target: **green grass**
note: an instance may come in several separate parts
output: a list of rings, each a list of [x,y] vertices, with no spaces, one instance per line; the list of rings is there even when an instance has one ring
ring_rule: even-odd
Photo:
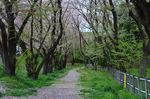
[[[4,81],[3,82],[7,88],[6,93],[2,95],[11,96],[25,96],[33,94],[36,94],[36,89],[44,86],[48,86],[54,83],[56,80],[57,79],[64,76],[67,72],[69,69],[70,68],[66,68],[66,69],[58,71],[52,72],[54,73],[49,73],[48,75],[44,75],[40,74],[39,79],[35,80],[33,80],[25,76],[26,75],[19,74],[15,77],[9,77],[5,75],[2,76],[0,73],[0,81]],[[2,72],[1,69],[0,72]]]
[[[139,77],[140,77],[139,72],[139,68],[131,68],[127,70],[128,72],[129,73],[133,75],[135,75]],[[150,68],[147,68],[147,73],[146,77],[149,78],[150,78]]]
[[[81,91],[84,98],[87,99],[138,99],[138,97],[128,92],[120,85],[114,80],[113,80],[112,76],[108,73],[104,71],[97,71],[89,70],[84,68],[80,69],[79,71],[81,74],[81,79],[80,77],[81,85],[84,88]]]
[[[5,74],[3,71],[2,66],[0,66],[0,80],[6,87],[6,92],[2,94],[1,92],[0,95],[1,96],[25,96],[29,95],[36,94],[36,89],[44,86],[49,86],[55,82],[56,80],[57,79],[62,77],[67,74],[69,70],[76,67],[77,66],[72,66],[72,67],[70,66],[63,70],[52,72],[54,73],[50,73],[47,75],[43,75],[42,72],[40,74],[38,79],[37,80],[33,80],[27,77],[26,69],[24,64],[25,64],[23,57],[22,56],[18,58],[21,58],[17,60],[19,60],[19,62],[17,64],[16,73],[16,77],[10,77],[6,75]]]

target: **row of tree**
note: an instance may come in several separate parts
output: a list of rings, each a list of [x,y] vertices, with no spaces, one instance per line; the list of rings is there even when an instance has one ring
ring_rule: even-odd
[[[54,71],[55,70],[60,70],[66,67],[67,61],[72,62],[72,65],[75,61],[82,62],[89,62],[93,64],[96,70],[98,65],[107,66],[113,66],[125,72],[127,68],[135,66],[140,66],[140,73],[143,78],[146,74],[146,68],[148,65],[148,59],[150,47],[150,9],[150,4],[149,0],[94,0],[30,0],[25,1],[23,0],[4,0],[0,2],[0,30],[1,35],[0,44],[0,52],[5,73],[11,76],[16,76],[16,63],[18,59],[16,55],[16,46],[20,46],[23,52],[25,59],[25,64],[28,77],[33,79],[37,79],[40,72],[43,68],[43,73],[46,74]]]
[[[0,46],[0,52],[5,73],[11,76],[15,76],[16,74],[16,64],[18,57],[17,59],[16,52],[16,46],[20,46],[22,50],[23,54],[25,58],[25,63],[27,74],[27,76],[33,79],[37,79],[40,72],[43,68],[43,73],[45,74],[53,72],[55,70],[60,70],[65,68],[67,63],[67,60],[69,56],[69,53],[72,53],[72,42],[74,42],[69,40],[74,38],[75,37],[69,34],[71,34],[71,30],[69,27],[69,10],[68,12],[69,4],[69,0],[68,2],[64,2],[61,0],[25,0],[27,1],[21,0],[2,0],[4,1],[0,1],[0,30],[1,35]]]
[[[89,30],[88,31],[92,32],[89,37],[93,35],[93,39],[88,42],[90,44],[86,44],[86,40],[89,40],[86,38],[82,38],[86,36],[80,36],[85,46],[80,46],[81,48],[80,49],[83,56],[95,65],[95,69],[96,69],[98,64],[104,66],[113,66],[125,72],[127,68],[140,66],[139,72],[142,77],[146,77],[146,67],[147,69],[149,63],[148,60],[149,53],[150,47],[150,35],[150,1],[148,0],[86,0],[80,1],[82,0],[76,0],[76,4],[74,4],[75,9],[78,11],[79,18],[75,18],[74,23],[76,24],[76,28],[78,28],[78,32],[82,32],[81,26]],[[84,20],[84,23],[79,21]]]

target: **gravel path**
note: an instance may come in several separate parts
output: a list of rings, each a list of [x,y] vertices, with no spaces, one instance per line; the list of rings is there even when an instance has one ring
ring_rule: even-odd
[[[49,87],[42,88],[38,90],[37,91],[37,96],[21,97],[20,98],[14,97],[4,97],[1,99],[81,99],[80,95],[79,97],[80,90],[78,85],[79,73],[75,70],[70,70],[68,74],[64,77],[58,80],[57,83],[56,83],[51,86],[47,86]]]

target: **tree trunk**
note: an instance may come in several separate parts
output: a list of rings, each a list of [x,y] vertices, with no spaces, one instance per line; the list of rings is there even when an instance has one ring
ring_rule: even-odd
[[[27,76],[28,77],[34,80],[36,80],[38,77],[38,72],[37,74],[36,69],[34,65],[36,65],[35,61],[34,60],[32,56],[32,58],[28,57],[27,57],[25,61],[26,61],[26,64]]]
[[[111,11],[113,16],[113,31],[114,35],[115,45],[119,44],[118,43],[118,25],[117,27],[118,22],[117,13],[115,9],[115,7],[112,0],[109,0],[109,3],[111,7]]]
[[[0,20],[0,27],[1,31],[2,45],[1,43],[2,47],[1,50],[2,56],[2,60],[5,67],[5,70],[6,74],[11,75],[9,76],[14,76],[15,74],[16,57],[16,43],[14,39],[15,39],[14,34],[14,30],[11,31],[11,27],[8,31],[10,32],[8,33],[13,33],[7,37],[7,34],[5,25],[1,19]],[[9,41],[8,39],[9,38]]]
[[[145,31],[148,37],[148,41],[149,40],[146,46],[143,51],[143,56],[141,61],[140,70],[140,75],[143,77],[147,76],[146,75],[146,68],[148,64],[148,57],[150,53],[150,6],[149,2],[148,2],[145,0],[132,0],[133,5],[134,4],[136,12],[137,12],[136,15],[137,13],[138,21],[144,26],[145,30]]]
[[[143,54],[140,67],[140,76],[142,77],[146,77],[146,70],[148,63],[148,57],[150,54],[150,40],[149,40],[144,50],[143,49]]]
[[[53,72],[53,68],[51,60],[46,60],[43,67],[43,74],[47,75],[49,73]]]
[[[3,60],[2,58],[5,68],[5,73],[9,75],[10,76],[15,76],[15,65],[16,59],[15,61],[13,57],[12,60],[11,60],[9,56],[5,55],[4,54]]]
[[[146,70],[148,58],[149,54],[148,55],[147,51],[144,51],[143,56],[141,62],[140,68],[139,72],[141,77],[146,77]]]

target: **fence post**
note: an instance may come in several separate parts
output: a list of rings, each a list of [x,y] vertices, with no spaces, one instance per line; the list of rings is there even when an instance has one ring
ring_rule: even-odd
[[[150,92],[150,80],[142,78],[137,77],[134,75],[133,75],[119,71],[119,70],[111,68],[107,68],[107,69],[112,75],[114,79],[115,79],[123,85],[124,87],[125,88],[129,91],[135,94],[133,95],[136,95],[136,93],[140,94],[138,95],[142,97],[139,98],[144,98],[145,97],[146,99],[150,99],[150,94],[149,96]],[[145,92],[145,96],[143,97],[143,96]],[[145,86],[145,91],[144,89]]]
[[[129,74],[127,72],[126,77],[126,88],[129,92]]]
[[[119,71],[117,69],[117,82],[119,82]]]
[[[147,99],[150,99],[149,92],[150,94],[150,80],[147,80]]]
[[[132,88],[133,89],[131,85],[132,85],[132,75],[129,74],[129,91],[132,92]]]
[[[117,72],[116,70],[115,77],[116,82],[117,80]]]
[[[119,70],[120,79],[119,80],[120,85],[121,83],[121,72]]]
[[[134,96],[136,93],[136,82],[134,74],[133,76],[133,88]]]
[[[146,94],[145,92],[146,98],[147,99],[148,99],[148,88],[147,84],[148,86],[147,79],[146,77],[145,82],[145,90]]]
[[[112,76],[113,74],[113,78],[115,78],[115,69],[111,69],[113,70]]]
[[[141,91],[142,89],[142,84],[140,78],[138,78],[138,89],[139,89],[138,93],[141,97],[142,95]]]
[[[118,81],[118,71],[116,71],[116,76],[117,74],[116,78],[116,81]]]
[[[127,76],[125,72],[124,75],[124,82],[123,80],[124,84],[124,88],[126,88],[127,84],[127,79],[126,78]]]
[[[129,83],[130,85],[130,89],[129,87],[130,91],[131,92],[133,93],[133,75],[130,75]]]

